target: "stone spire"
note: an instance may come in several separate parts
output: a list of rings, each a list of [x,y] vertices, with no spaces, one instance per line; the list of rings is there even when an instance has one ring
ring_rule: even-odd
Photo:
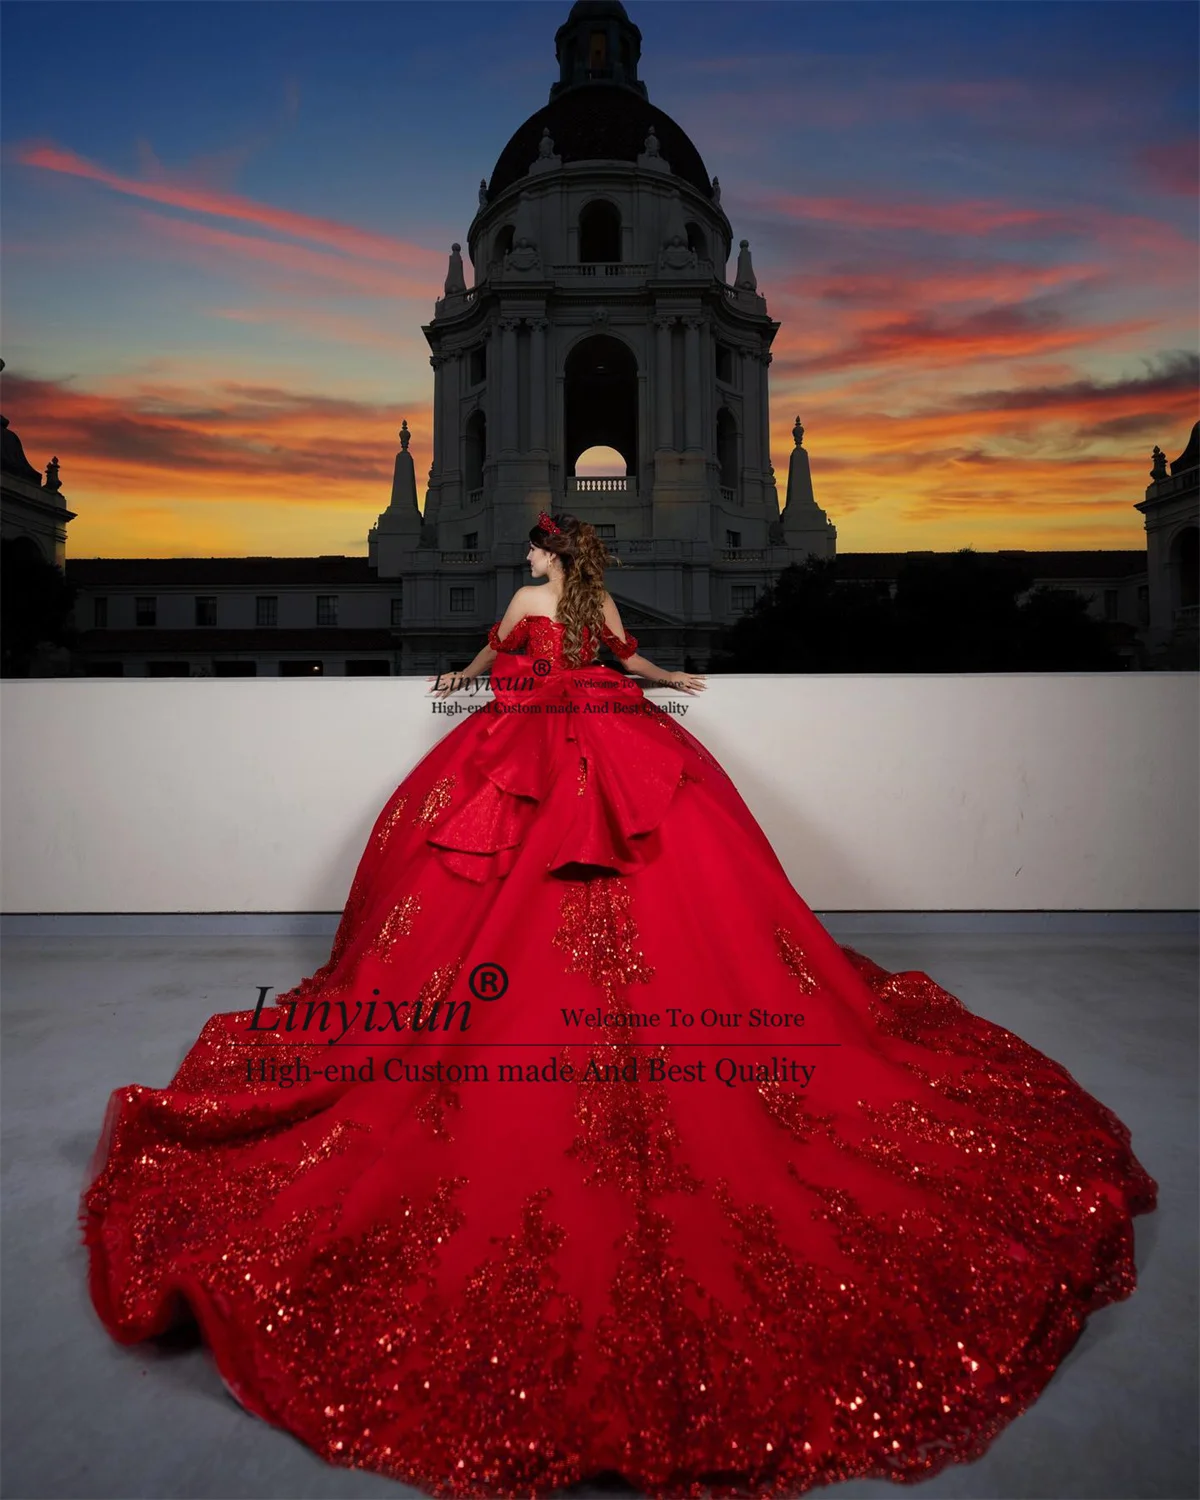
[[[816,504],[807,450],[803,446],[804,428],[798,415],[792,429],[794,445],[789,461],[786,501],[778,522],[772,528],[772,541],[790,546],[803,546],[820,555],[832,555],[832,549],[825,543],[836,538],[836,529],[829,523],[826,513]]]
[[[466,290],[465,278],[460,243],[454,242],[451,247],[447,274],[444,285],[444,295],[449,296],[462,296]]]
[[[757,280],[753,268],[748,239],[741,239],[735,278],[735,288],[757,293]]]
[[[422,520],[417,501],[414,461],[409,451],[410,433],[406,419],[399,430],[400,448],[396,455],[390,503],[386,511],[379,517],[378,530],[392,536],[401,535],[412,540],[409,544],[414,546],[421,533]]]

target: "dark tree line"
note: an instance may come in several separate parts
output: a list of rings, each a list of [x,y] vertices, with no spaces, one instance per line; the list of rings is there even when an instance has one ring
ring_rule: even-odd
[[[837,559],[813,559],[787,568],[751,611],[723,633],[711,665],[713,671],[773,673],[829,672],[1086,671],[1119,670],[1125,665],[1108,624],[1088,616],[1086,599],[1069,590],[1038,587],[1018,559],[990,558],[965,549],[948,555],[912,558],[901,567],[893,596],[886,584],[839,580]]]
[[[48,561],[34,541],[24,536],[0,541],[0,675],[7,677],[27,677],[41,647],[74,647],[78,634],[69,623],[78,585],[68,582],[62,570]]]

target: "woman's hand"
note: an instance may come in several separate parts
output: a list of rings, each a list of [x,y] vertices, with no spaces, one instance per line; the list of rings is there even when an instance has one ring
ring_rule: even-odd
[[[464,672],[448,672],[426,679],[431,685],[431,692],[432,696],[443,699],[465,687],[473,679]]]
[[[664,684],[674,687],[683,692],[690,694],[695,694],[705,690],[706,680],[704,676],[679,671],[668,674]]]

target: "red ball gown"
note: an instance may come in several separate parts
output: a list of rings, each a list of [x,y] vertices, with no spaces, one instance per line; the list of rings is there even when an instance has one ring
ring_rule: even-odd
[[[712,754],[624,674],[598,664],[589,633],[582,668],[564,664],[559,623],[527,616],[497,648],[492,706],[469,713],[414,768],[378,814],[326,964],[288,993],[209,1019],[169,1085],[116,1090],[81,1204],[93,1302],[112,1337],[133,1344],[193,1317],[236,1399],[336,1464],[373,1469],[441,1496],[533,1496],[609,1471],[651,1495],[792,1493],[858,1475],[913,1481],[978,1455],[1043,1389],[1093,1311],[1134,1291],[1133,1216],[1155,1208],[1157,1186],[1132,1153],[1129,1130],[1061,1066],[914,970],[892,974],[831,937],[792,886],[763,831]],[[620,656],[636,646],[602,632]]]

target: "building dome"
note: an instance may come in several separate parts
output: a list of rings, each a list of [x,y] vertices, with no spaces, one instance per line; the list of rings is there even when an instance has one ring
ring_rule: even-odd
[[[502,150],[489,181],[489,199],[524,178],[537,158],[544,129],[549,131],[556,153],[565,164],[587,160],[614,160],[633,164],[644,151],[646,138],[652,125],[662,154],[674,174],[711,199],[711,181],[699,152],[684,130],[671,118],[627,86],[594,82],[564,91],[520,126]]]
[[[582,18],[593,18],[597,19],[613,17],[627,22],[628,18],[624,5],[618,0],[576,0],[571,9],[568,19],[568,24]]]

